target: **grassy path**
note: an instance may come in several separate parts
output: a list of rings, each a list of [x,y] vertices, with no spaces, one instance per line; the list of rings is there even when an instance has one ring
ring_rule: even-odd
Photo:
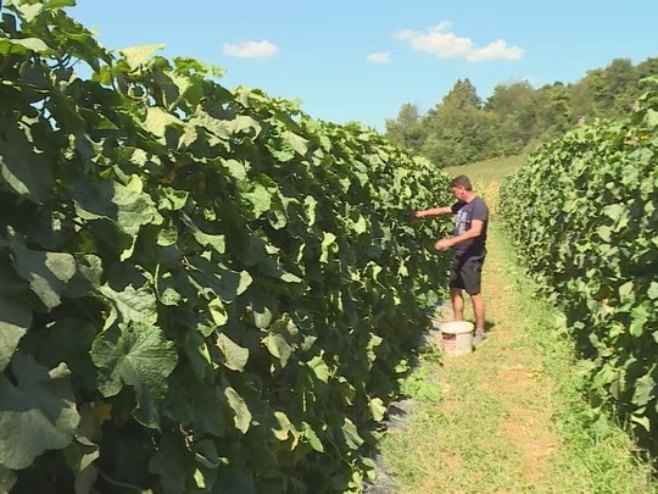
[[[489,243],[489,253],[485,267],[483,284],[491,337],[478,351],[463,357],[424,360],[415,374],[416,381],[424,380],[428,387],[437,382],[442,393],[438,399],[431,393],[421,393],[416,397],[411,413],[399,427],[392,428],[382,444],[384,462],[397,483],[395,493],[512,493],[521,492],[580,493],[649,493],[658,491],[651,479],[649,468],[635,461],[631,452],[632,444],[622,431],[605,419],[597,418],[584,402],[577,388],[578,366],[574,363],[569,342],[556,328],[556,314],[534,296],[534,286],[521,273],[506,241],[494,226]]]

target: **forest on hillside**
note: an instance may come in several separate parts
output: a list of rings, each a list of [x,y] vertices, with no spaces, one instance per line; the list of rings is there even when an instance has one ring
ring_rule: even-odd
[[[514,155],[530,150],[540,143],[559,136],[576,125],[599,118],[614,118],[627,114],[644,91],[641,81],[644,77],[658,74],[658,56],[635,65],[628,59],[614,59],[606,68],[591,70],[575,84],[565,84],[558,81],[536,89],[527,81],[497,84],[492,94],[486,101],[479,97],[476,89],[468,79],[458,80],[440,102],[423,115],[416,104],[406,103],[400,108],[397,118],[386,120],[386,136],[395,144],[408,148],[414,153],[425,157],[440,167],[459,165],[493,157]]]

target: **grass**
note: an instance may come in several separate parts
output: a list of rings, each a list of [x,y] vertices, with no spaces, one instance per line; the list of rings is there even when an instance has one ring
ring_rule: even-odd
[[[578,366],[568,337],[559,328],[560,316],[539,297],[535,285],[520,272],[511,247],[493,224],[483,283],[488,312],[487,321],[491,329],[489,341],[473,354],[456,358],[444,358],[443,366],[434,359],[422,361],[414,378],[440,384],[440,394],[418,397],[403,427],[391,429],[382,442],[383,460],[398,483],[395,493],[425,494],[442,492],[457,493],[657,493],[658,489],[649,466],[634,458],[632,442],[624,431],[614,423],[593,413],[579,390]]]
[[[519,155],[508,157],[491,159],[460,166],[449,167],[445,168],[446,172],[454,176],[461,175],[467,175],[474,183],[485,184],[493,182],[500,183],[505,177],[519,168],[525,163],[528,155]]]

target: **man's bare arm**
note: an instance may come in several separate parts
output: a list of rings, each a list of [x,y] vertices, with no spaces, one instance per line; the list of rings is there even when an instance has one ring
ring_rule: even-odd
[[[473,220],[470,227],[467,231],[460,235],[453,237],[439,240],[435,244],[435,248],[438,250],[447,250],[455,245],[468,240],[479,237],[482,233],[484,222],[481,220]]]
[[[430,209],[415,211],[413,217],[418,218],[434,217],[448,214],[452,214],[452,209],[449,205],[444,207],[430,208]]]

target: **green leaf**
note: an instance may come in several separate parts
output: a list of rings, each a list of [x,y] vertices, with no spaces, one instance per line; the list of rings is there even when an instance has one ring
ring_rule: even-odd
[[[187,358],[190,367],[198,379],[204,379],[208,371],[213,367],[213,363],[209,348],[203,335],[199,332],[189,332],[186,336],[182,349],[184,354]]]
[[[623,303],[629,300],[630,300],[630,295],[631,295],[633,291],[634,285],[633,281],[628,281],[620,286],[618,292],[619,290],[619,294],[621,302]]]
[[[65,7],[72,7],[76,6],[76,0],[49,0],[44,3],[44,10],[59,10]]]
[[[599,237],[606,242],[610,242],[611,240],[612,229],[608,226],[603,225],[598,227],[596,231]]]
[[[34,144],[29,140],[26,134],[27,130],[19,129],[16,122],[9,120],[5,117],[0,116],[0,177],[13,191],[35,203],[42,204],[50,197],[54,188],[54,182],[49,157],[35,148]]]
[[[373,419],[378,422],[382,421],[384,417],[386,412],[386,408],[383,402],[380,398],[375,398],[369,401],[369,406]]]
[[[36,38],[24,38],[20,39],[0,39],[0,54],[7,54],[13,51],[13,52],[20,51],[13,48],[18,47],[38,53],[44,53],[50,49],[43,40]]]
[[[644,303],[637,306],[631,310],[631,321],[629,330],[630,334],[636,337],[640,337],[643,336],[646,323],[648,322],[653,314],[653,310],[649,303]]]
[[[248,360],[249,354],[248,349],[240,346],[223,333],[219,333],[216,343],[223,357],[223,363],[227,368],[242,372]]]
[[[367,224],[365,218],[361,215],[360,214],[357,221],[352,223],[351,227],[356,233],[360,235],[366,232],[367,230]]]
[[[24,19],[28,22],[33,21],[43,10],[44,6],[42,2],[27,2],[20,0],[7,0],[7,5],[11,5],[15,7]]]
[[[172,375],[172,382],[166,406],[166,412],[167,416],[185,425],[194,425],[195,432],[201,437],[207,434],[217,437],[224,437],[226,433],[226,426],[222,411],[226,406],[226,401],[219,386],[201,381],[193,376],[190,370],[185,372],[182,368],[183,372],[177,372]]]
[[[157,239],[157,243],[159,246],[166,247],[171,246],[177,243],[178,239],[178,232],[176,228],[169,219],[167,220],[158,233]]]
[[[181,127],[185,126],[184,122],[179,119],[162,108],[158,107],[152,107],[147,109],[147,114],[144,123],[145,129],[158,137],[164,137],[167,126],[172,125],[177,125]]]
[[[249,430],[252,417],[251,413],[245,401],[237,392],[234,388],[227,386],[224,390],[224,394],[227,399],[230,406],[234,413],[234,421],[236,428],[244,434]]]
[[[187,202],[190,194],[189,191],[174,189],[170,187],[163,187],[160,191],[160,195],[158,203],[158,208],[161,210],[177,211],[183,209]]]
[[[191,274],[198,283],[211,289],[224,301],[230,303],[247,290],[253,280],[249,273],[246,271],[237,272],[229,269],[217,263],[213,263],[201,256],[196,256],[188,260],[193,269]]]
[[[82,389],[96,391],[97,383],[95,378],[96,370],[89,354],[92,343],[97,334],[99,328],[93,323],[87,322],[73,317],[74,313],[69,317],[59,317],[51,323],[45,331],[29,331],[21,343],[21,349],[31,354],[44,366],[53,367],[62,362],[66,363],[71,372],[71,383],[75,390]]]
[[[260,123],[256,120],[250,116],[246,115],[237,115],[235,119],[229,122],[229,129],[230,135],[243,133],[245,134],[249,134],[253,132],[255,138],[261,133],[262,127]]]
[[[156,452],[151,458],[149,462],[149,471],[155,474],[159,477],[163,492],[170,493],[182,493],[187,492],[186,479],[188,476],[186,469],[189,459],[186,457],[189,452],[184,439],[179,433],[177,434],[167,431],[159,442]]]
[[[657,384],[650,375],[646,375],[636,380],[634,388],[635,390],[632,400],[633,404],[639,407],[643,407],[647,405],[651,399],[655,397],[658,390]]]
[[[342,431],[347,444],[351,449],[357,449],[365,442],[358,433],[356,426],[349,418],[344,418],[344,424],[342,427]]]
[[[16,476],[13,471],[1,465],[0,466],[0,494],[9,494],[16,482]]]
[[[99,391],[106,397],[116,396],[125,385],[133,387],[136,393],[137,405],[133,413],[137,421],[149,428],[159,429],[159,414],[158,409],[167,392],[167,380],[177,363],[177,354],[172,342],[165,340],[161,330],[157,327],[138,322],[131,322],[101,333],[94,341],[91,351],[92,359],[99,372]]]
[[[307,422],[302,422],[302,435],[308,442],[313,449],[321,453],[324,453],[324,447],[322,443],[316,433],[313,429]]]
[[[286,143],[298,154],[302,156],[305,156],[308,150],[308,140],[290,131],[285,131],[282,136]]]
[[[32,323],[32,312],[22,301],[0,296],[0,373],[4,370],[9,363],[17,347],[20,340],[24,335]]]
[[[203,232],[188,216],[184,215],[182,217],[183,221],[190,229],[194,237],[201,245],[210,247],[220,254],[225,254],[225,236],[222,234],[210,234]]]
[[[327,263],[329,258],[329,254],[330,248],[335,241],[337,237],[333,233],[327,232],[323,232],[323,238],[321,246],[322,251],[320,259],[320,262]]]
[[[275,419],[278,425],[278,428],[272,428],[272,431],[275,437],[281,441],[286,441],[289,437],[291,432],[296,433],[296,431],[294,427],[285,413],[280,411],[275,411],[274,414]]]
[[[293,350],[284,337],[280,334],[268,334],[263,340],[263,341],[271,355],[279,359],[281,367],[285,367],[291,355]]]
[[[651,422],[648,416],[640,416],[633,414],[631,416],[631,421],[636,424],[642,427],[645,431],[649,432],[651,429]]]
[[[271,207],[272,194],[269,189],[257,182],[255,182],[250,191],[241,193],[241,197],[247,200],[252,206],[252,210],[255,218],[259,218],[263,213],[269,211]]]
[[[37,251],[26,248],[21,242],[16,239],[13,243],[13,249],[16,255],[15,266],[17,273],[28,283],[29,287],[39,298],[47,309],[49,311],[58,306],[61,302],[60,296],[77,270],[75,260],[70,254],[64,253]]]
[[[131,70],[135,70],[148,63],[149,60],[153,57],[154,53],[165,48],[166,44],[152,44],[148,45],[142,45],[118,50],[125,58]]]
[[[304,204],[309,226],[313,226],[316,221],[316,212],[318,201],[314,197],[310,196],[306,196],[304,199]]]
[[[329,368],[326,363],[323,359],[321,355],[317,355],[307,362],[307,366],[310,368],[318,379],[323,382],[328,383],[330,372]]]
[[[271,310],[267,306],[263,306],[258,309],[254,308],[253,311],[254,323],[257,328],[262,329],[267,329],[271,325],[273,318],[273,314]]]
[[[614,221],[619,221],[622,216],[626,210],[625,206],[621,204],[611,204],[606,206],[602,209],[603,214],[607,216]]]
[[[73,392],[69,383],[69,371],[64,363],[49,371],[35,362],[32,358],[19,353],[14,356],[11,366],[16,385],[12,384],[5,376],[0,377],[0,456],[0,465],[10,469],[19,470],[27,467],[46,450],[64,448],[70,444],[79,422],[80,418],[76,408]]]
[[[217,327],[222,327],[228,322],[229,318],[227,310],[225,305],[220,298],[216,298],[208,303],[208,308],[210,312],[212,320]]]
[[[64,450],[64,456],[68,465],[76,473],[81,472],[90,466],[100,455],[99,447],[88,439],[81,436],[76,436],[75,440]],[[95,420],[93,413],[89,420]]]
[[[234,159],[223,160],[222,158],[221,162],[224,167],[228,170],[230,175],[236,179],[241,181],[247,178],[247,170],[244,163]]]
[[[121,316],[121,320],[125,322],[141,322],[147,324],[154,324],[157,319],[157,307],[156,296],[151,287],[145,284],[136,289],[131,285],[129,285],[119,292],[115,291],[108,283],[98,288],[99,292],[110,300],[118,312]]]
[[[149,224],[160,225],[163,220],[150,196],[143,191],[143,184],[139,176],[133,175],[126,186],[110,180],[97,181],[85,180],[76,181],[71,188],[71,193],[73,197],[77,213],[82,219],[91,221],[98,220],[109,220],[115,223],[125,232],[132,237],[134,242],[142,227]],[[123,251],[122,261],[132,254],[132,248]]]
[[[654,300],[658,299],[658,283],[656,282],[651,282],[651,283],[647,292],[647,296],[652,300]]]

